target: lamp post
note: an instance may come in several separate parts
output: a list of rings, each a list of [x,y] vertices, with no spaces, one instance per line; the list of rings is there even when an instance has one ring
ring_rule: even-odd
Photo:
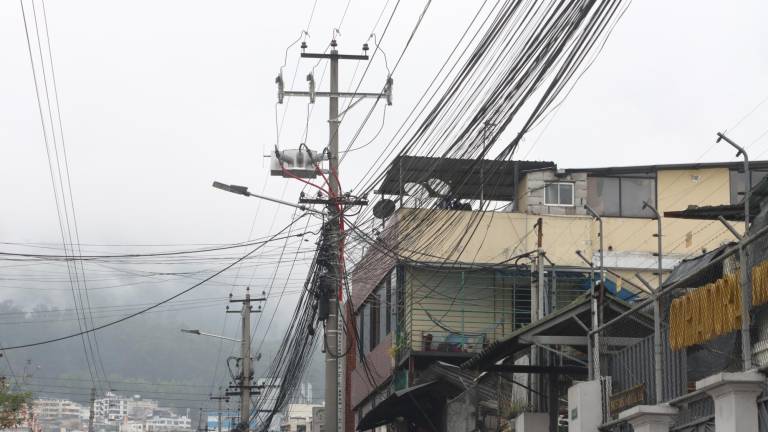
[[[744,235],[739,242],[740,273],[741,287],[741,326],[743,370],[746,371],[752,369],[752,353],[750,329],[751,322],[751,318],[750,314],[751,310],[752,290],[750,274],[748,269],[749,265],[747,250],[744,243],[748,236],[748,232],[750,224],[750,206],[751,184],[751,176],[748,156],[745,150],[722,133],[717,133],[718,138],[716,142],[725,141],[737,150],[736,156],[743,156],[745,181],[744,213],[745,229]]]
[[[660,404],[663,400],[662,383],[662,362],[660,300],[658,294],[662,290],[663,278],[662,271],[663,265],[662,261],[663,257],[662,242],[662,225],[661,216],[655,207],[644,201],[642,209],[649,209],[653,214],[657,222],[657,255],[658,287],[652,291],[653,303],[654,325],[654,371],[656,404]]]
[[[584,204],[584,208],[593,218],[598,220],[599,226],[599,253],[600,261],[599,266],[601,290],[605,290],[604,254],[603,222],[601,216],[593,209],[588,205]],[[593,360],[591,365],[590,374],[590,379],[599,379],[600,375],[600,354],[599,333],[594,333]],[[591,296],[592,314],[592,328],[596,329],[600,326],[599,311],[599,307],[595,283],[593,283]]]
[[[592,367],[593,363],[593,342],[592,338],[587,331],[587,363],[589,378],[593,380],[593,371]],[[581,250],[578,250],[574,253],[590,267],[590,278],[591,286],[594,287],[595,283],[595,273],[594,262],[586,258],[583,254]],[[594,291],[592,291],[592,297],[594,297]]]

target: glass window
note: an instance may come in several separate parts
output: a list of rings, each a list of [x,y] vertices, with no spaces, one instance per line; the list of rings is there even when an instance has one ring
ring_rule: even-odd
[[[545,205],[572,206],[574,200],[573,193],[574,183],[561,183],[555,182],[553,183],[549,183],[545,185]]]
[[[731,204],[738,204],[742,202],[744,198],[745,187],[744,182],[744,174],[743,170],[740,171],[735,169],[730,171],[730,200]],[[753,170],[750,172],[751,176],[751,186],[753,187],[759,183],[768,173],[768,171],[763,171]]]
[[[588,177],[588,193],[587,202],[597,213],[603,216],[619,216],[621,208],[620,205],[620,182],[618,178],[604,177]]]
[[[358,345],[358,349],[360,357],[362,357],[365,355],[364,342],[365,337],[364,324],[364,306],[359,309],[357,317],[357,330],[359,338],[357,345]]]
[[[559,191],[559,203],[562,205],[573,205],[573,184],[569,183],[558,183]]]
[[[653,212],[648,209],[643,209],[643,201],[655,206],[655,183],[652,179],[634,178],[621,178],[621,215],[625,217],[653,217]]]
[[[371,319],[371,309],[367,303],[361,307],[362,315],[362,325],[360,330],[360,334],[363,341],[363,353],[366,354],[371,351],[371,341],[369,328]]]
[[[389,334],[392,328],[392,304],[393,306],[392,297],[392,287],[390,274],[386,275],[385,282],[384,299],[383,301],[386,305],[383,322],[385,322],[385,330],[384,334]]]
[[[648,209],[643,210],[643,201],[656,206],[656,182],[654,178],[633,176],[615,177],[589,177],[588,179],[588,193],[587,202],[596,212],[602,216],[631,217],[652,217],[653,213]]]
[[[368,306],[366,309],[370,311],[369,314],[369,326],[370,340],[369,351],[374,349],[378,345],[379,341],[380,326],[379,323],[380,316],[378,302],[376,296],[372,296],[368,298]]]
[[[380,341],[382,337],[388,333],[388,322],[389,324],[388,313],[387,288],[388,277],[379,286],[375,294],[376,298],[375,299],[379,307],[379,331],[378,335]]]

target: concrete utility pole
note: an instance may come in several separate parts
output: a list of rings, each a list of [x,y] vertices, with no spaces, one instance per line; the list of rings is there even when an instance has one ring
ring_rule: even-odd
[[[89,415],[88,430],[89,432],[93,432],[94,430],[95,403],[95,397],[96,391],[95,387],[91,387],[90,400],[90,408]]]
[[[231,311],[227,308],[227,313],[240,313],[242,325],[241,350],[241,370],[237,385],[233,387],[239,391],[227,392],[226,395],[240,395],[240,422],[237,428],[241,431],[248,432],[250,429],[250,406],[251,390],[259,387],[251,385],[251,351],[250,316],[253,311],[252,309],[251,302],[256,301],[263,301],[267,299],[261,298],[252,299],[250,295],[250,290],[248,286],[244,299],[232,299],[231,293],[229,303],[242,303],[241,311]],[[260,308],[256,312],[261,312]]]
[[[224,401],[229,402],[229,397],[225,395],[220,395],[222,396],[210,396],[211,401],[212,400],[217,400],[218,402],[218,409],[217,426],[218,432],[222,432],[222,404]]]
[[[717,133],[718,138],[716,142],[725,141],[737,150],[736,156],[743,156],[744,162],[745,187],[744,206],[744,213],[745,229],[744,236],[740,239],[739,244],[741,295],[741,325],[743,370],[746,371],[752,369],[752,352],[750,328],[751,324],[751,319],[752,289],[747,248],[743,246],[745,241],[748,237],[750,222],[751,175],[748,155],[745,150],[722,133]]]
[[[301,58],[325,59],[330,61],[330,92],[316,92],[314,79],[311,73],[307,78],[310,88],[308,92],[283,90],[282,76],[278,76],[278,100],[281,104],[284,96],[307,96],[313,104],[317,96],[329,98],[329,143],[328,147],[329,173],[329,191],[331,195],[328,200],[329,254],[330,278],[338,289],[330,298],[325,329],[326,350],[325,391],[325,421],[324,430],[330,432],[343,431],[343,422],[339,421],[342,416],[343,395],[341,393],[341,374],[339,358],[341,353],[339,330],[340,325],[339,304],[342,299],[343,272],[340,261],[340,222],[343,199],[339,179],[339,124],[341,120],[339,110],[339,97],[358,99],[350,104],[347,110],[363,98],[383,98],[391,105],[392,78],[388,77],[383,93],[339,92],[338,88],[339,60],[369,60],[367,54],[359,55],[339,54],[335,38],[330,43],[331,48],[329,53],[301,53]],[[367,44],[362,47],[365,52],[368,48]]]

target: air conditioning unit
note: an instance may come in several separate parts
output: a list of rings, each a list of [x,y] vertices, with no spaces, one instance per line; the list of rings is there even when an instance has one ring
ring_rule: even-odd
[[[275,150],[271,155],[270,168],[272,176],[310,178],[315,178],[319,167],[322,160],[322,156],[316,152],[308,149],[306,147],[298,149]]]

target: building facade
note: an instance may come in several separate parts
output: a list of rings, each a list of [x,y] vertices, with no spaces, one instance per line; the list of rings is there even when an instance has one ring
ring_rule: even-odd
[[[740,203],[744,189],[742,163],[685,164],[561,170],[554,163],[503,162],[462,169],[461,162],[402,157],[395,159],[378,192],[392,197],[400,206],[385,222],[377,244],[370,247],[352,272],[352,300],[346,305],[357,329],[359,349],[346,357],[345,393],[346,427],[351,429],[375,406],[397,390],[412,386],[421,372],[437,361],[458,364],[530,323],[535,315],[544,315],[565,306],[592,286],[595,273],[586,262],[600,263],[600,225],[587,213],[586,204],[602,217],[606,289],[624,301],[644,295],[644,287],[636,275],[656,281],[657,222],[648,204],[660,213],[700,206]],[[684,258],[721,245],[732,238],[720,224],[709,221],[662,218],[663,274],[667,274]],[[768,172],[767,162],[752,162],[753,185]],[[483,200],[486,211],[471,210],[471,205]],[[541,288],[546,292],[539,297],[531,296]]]

